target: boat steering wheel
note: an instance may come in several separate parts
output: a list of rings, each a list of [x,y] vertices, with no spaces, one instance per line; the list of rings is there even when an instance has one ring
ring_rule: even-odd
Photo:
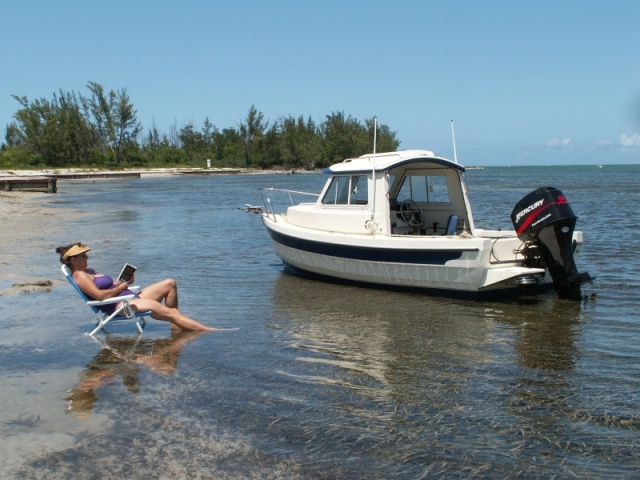
[[[404,200],[400,205],[400,214],[402,218],[409,226],[414,227],[420,227],[424,226],[423,213],[420,206],[416,202],[412,200]]]

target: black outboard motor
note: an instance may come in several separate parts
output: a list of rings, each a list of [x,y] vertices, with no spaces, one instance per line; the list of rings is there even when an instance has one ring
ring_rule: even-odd
[[[525,266],[547,266],[553,279],[554,287],[560,298],[573,299],[581,299],[581,284],[592,280],[588,273],[578,273],[573,256],[575,246],[573,242],[573,234],[577,218],[561,191],[552,187],[542,187],[530,193],[517,203],[511,215],[518,237],[525,243]]]

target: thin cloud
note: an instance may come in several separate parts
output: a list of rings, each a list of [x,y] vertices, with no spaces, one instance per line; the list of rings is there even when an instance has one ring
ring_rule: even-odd
[[[548,140],[545,144],[546,147],[551,148],[568,148],[572,146],[572,138],[568,138],[562,139],[555,138],[555,139]]]
[[[636,147],[640,147],[640,134],[635,133],[637,134],[628,135],[624,134],[620,135],[620,140],[624,148],[625,147],[632,148]]]

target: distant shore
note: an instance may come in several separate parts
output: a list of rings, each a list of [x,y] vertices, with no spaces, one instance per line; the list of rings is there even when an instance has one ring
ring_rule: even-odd
[[[217,175],[256,175],[275,174],[284,175],[310,173],[315,173],[320,170],[290,169],[267,170],[250,168],[192,168],[188,167],[180,168],[176,167],[172,168],[136,168],[117,170],[90,168],[35,169],[4,169],[0,170],[0,178],[27,177],[41,177],[76,174],[111,174],[115,175],[124,173],[131,174],[138,174],[141,176],[164,176],[194,174]]]
[[[20,191],[0,191],[0,297],[10,295],[49,290],[59,283],[64,283],[61,277],[51,275],[51,263],[40,264],[36,259],[44,253],[54,257],[55,238],[64,236],[64,231],[75,222],[81,221],[81,213],[59,206],[50,209],[51,204],[58,201],[57,194]],[[155,169],[133,169],[112,171],[95,169],[0,170],[0,180],[4,178],[36,177],[73,174],[138,173],[142,176],[166,176],[191,174],[224,175],[245,175],[276,174],[285,175],[315,172],[306,170],[214,169],[172,168],[157,168]],[[83,181],[77,178],[69,181]]]

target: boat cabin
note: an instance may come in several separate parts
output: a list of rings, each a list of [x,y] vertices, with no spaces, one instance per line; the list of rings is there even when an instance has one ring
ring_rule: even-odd
[[[400,235],[458,235],[464,232],[472,233],[473,223],[463,174],[464,167],[449,160],[436,156],[432,151],[414,150],[363,156],[347,160],[324,170],[330,176],[317,202],[289,207],[287,214],[289,223],[303,227],[345,233]]]

